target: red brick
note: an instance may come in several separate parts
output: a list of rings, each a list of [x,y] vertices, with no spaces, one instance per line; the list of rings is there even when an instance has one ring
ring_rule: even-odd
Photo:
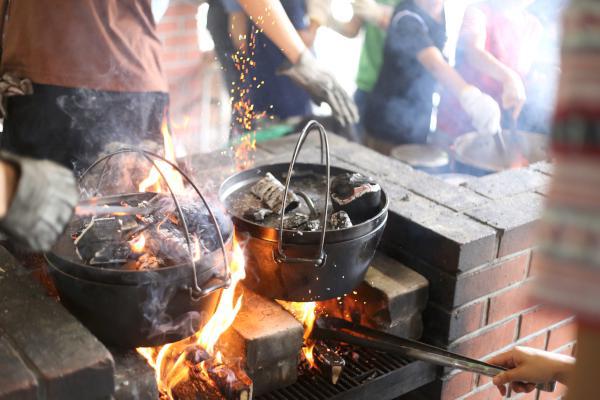
[[[563,311],[556,310],[547,306],[542,306],[534,310],[523,314],[519,336],[521,338],[526,337],[534,333],[552,326],[570,317],[571,316]]]
[[[549,334],[548,350],[553,351],[569,343],[573,342],[576,338],[577,333],[575,321],[571,321],[563,325],[552,330]]]
[[[426,329],[431,333],[435,332],[434,336],[442,342],[446,343],[451,342],[483,327],[487,305],[487,299],[469,304],[453,310],[449,312],[433,302],[428,303],[428,307],[423,315]]]
[[[454,400],[468,393],[472,389],[473,385],[474,376],[470,373],[463,372],[453,375],[443,382],[441,400]]]
[[[490,304],[488,314],[488,324],[491,324],[517,314],[535,306],[535,302],[530,298],[530,281],[528,281],[506,290],[490,298]]]
[[[541,333],[534,336],[518,342],[517,345],[527,347],[532,347],[537,349],[544,350],[546,349],[547,333],[545,331]]]
[[[540,395],[538,399],[539,400],[549,400],[560,399],[567,394],[567,387],[561,383],[557,383],[555,391],[551,393],[547,392],[541,392],[540,390]]]
[[[530,262],[529,275],[530,277],[534,277],[539,273],[540,269],[541,266],[542,268],[542,258],[538,249],[533,249],[531,253],[531,258]]]
[[[455,302],[456,305],[463,304],[507,287],[523,280],[526,276],[529,260],[529,251],[514,257],[502,260],[490,266],[485,266],[458,276],[456,285]]]
[[[450,350],[466,356],[478,359],[504,348],[513,343],[517,328],[517,319],[515,318],[492,327],[486,328],[478,334],[474,334],[474,336],[467,339],[455,343],[448,347]]]
[[[470,395],[465,397],[460,400],[494,400],[498,399],[499,400],[503,399],[500,393],[496,387],[490,384],[478,390]]]
[[[157,27],[157,29],[159,37],[160,37],[165,34],[171,33],[179,30],[181,25],[180,25],[179,21],[175,20],[172,20],[168,21],[161,21],[161,22]]]
[[[178,35],[171,36],[164,38],[163,43],[164,47],[168,50],[172,46],[198,45],[198,38],[195,32],[183,32],[176,34]]]

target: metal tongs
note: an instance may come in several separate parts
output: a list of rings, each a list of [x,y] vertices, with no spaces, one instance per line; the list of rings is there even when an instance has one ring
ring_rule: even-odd
[[[428,344],[387,334],[373,329],[351,323],[341,319],[329,317],[322,317],[317,319],[311,335],[314,339],[338,341],[358,346],[371,348],[376,350],[389,352],[441,366],[453,368],[486,376],[493,377],[506,370],[506,368],[490,364],[474,359],[462,356]],[[546,383],[536,385],[537,389],[548,392],[554,392],[556,381]]]

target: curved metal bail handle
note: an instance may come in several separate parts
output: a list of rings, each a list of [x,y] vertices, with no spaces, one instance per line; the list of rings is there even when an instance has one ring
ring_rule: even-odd
[[[146,150],[133,148],[123,148],[98,159],[83,172],[80,178],[80,182],[85,177],[90,170],[103,161],[106,161],[103,168],[99,181],[101,181],[109,161],[113,157],[120,154],[129,153],[137,153],[147,160],[156,168],[167,187],[176,207],[178,213],[181,219],[193,273],[194,280],[193,285],[190,289],[190,297],[193,301],[197,301],[203,297],[221,288],[228,287],[231,281],[231,274],[226,250],[221,230],[217,220],[211,208],[199,189],[191,179],[176,164],[169,161],[157,154]],[[172,167],[189,183],[200,198],[208,211],[216,230],[223,256],[226,273],[225,277],[218,277],[222,282],[203,289],[199,286],[194,255],[187,222],[180,206],[179,202],[168,181],[159,167],[155,160],[159,160],[164,162]]]
[[[326,133],[324,127],[315,120],[310,120],[303,130],[296,144],[287,174],[283,201],[280,218],[279,241],[278,240],[277,254],[275,254],[275,261],[281,263],[285,262],[290,263],[312,263],[316,266],[320,266],[324,264],[326,257],[324,250],[329,203],[330,183],[331,179],[330,174],[330,168],[329,145]],[[322,226],[320,239],[319,252],[315,258],[297,258],[289,257],[284,253],[283,244],[283,238],[284,226],[283,222],[290,184],[293,171],[297,158],[308,134],[315,129],[319,131],[321,143],[321,155],[325,154],[327,183],[326,184],[325,206],[321,223]]]

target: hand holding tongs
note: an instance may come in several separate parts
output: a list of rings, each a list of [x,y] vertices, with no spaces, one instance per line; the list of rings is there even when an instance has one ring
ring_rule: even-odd
[[[347,321],[337,318],[325,317],[317,319],[311,335],[315,339],[339,341],[359,346],[372,348],[376,350],[392,352],[400,355],[435,364],[440,366],[453,368],[486,376],[493,377],[505,371],[506,368],[490,364],[474,359],[466,357],[420,342],[398,337],[359,325],[355,325]],[[548,392],[554,392],[556,382],[552,381],[547,383],[535,385],[537,389]]]

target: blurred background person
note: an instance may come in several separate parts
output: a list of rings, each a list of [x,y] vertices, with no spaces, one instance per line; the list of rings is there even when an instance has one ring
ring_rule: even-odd
[[[383,50],[386,32],[390,22],[395,6],[402,2],[402,0],[354,0],[352,3],[354,15],[348,23],[341,23],[330,19],[329,23],[332,28],[346,37],[355,38],[364,29],[364,38],[360,52],[358,68],[356,79],[356,87],[354,98],[359,114],[358,132],[364,140],[364,116],[369,95],[376,83],[383,60]]]
[[[465,13],[457,48],[455,68],[468,83],[476,86],[493,97],[505,111],[502,123],[504,128],[509,128],[520,118],[522,127],[532,127],[527,121],[540,111],[535,108],[536,102],[531,102],[525,114],[521,114],[529,93],[534,93],[538,90],[543,90],[543,85],[548,85],[548,79],[544,81],[533,72],[542,42],[543,27],[538,18],[527,10],[534,0],[489,0],[469,6]],[[453,93],[446,90],[442,94],[442,99],[439,109],[439,130],[453,137],[475,130],[468,114],[460,109],[460,101]],[[550,102],[546,97],[543,103]]]
[[[488,95],[483,93],[476,87],[468,84],[448,63],[442,53],[446,38],[444,0],[405,0],[396,7],[388,30],[384,48],[383,63],[376,83],[368,99],[364,121],[367,132],[367,145],[387,155],[395,145],[413,143],[425,143],[431,128],[432,99],[437,81],[460,99],[461,106],[469,116],[479,132],[487,134],[496,134],[500,128],[500,110],[498,104]]]

